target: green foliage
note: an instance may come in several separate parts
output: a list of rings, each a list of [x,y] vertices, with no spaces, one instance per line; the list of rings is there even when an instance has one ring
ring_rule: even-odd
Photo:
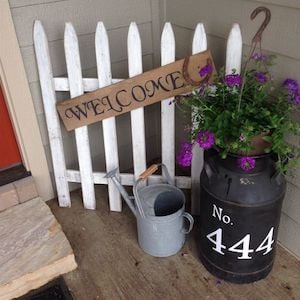
[[[211,84],[206,84],[199,89],[193,91],[191,95],[184,97],[182,101],[184,105],[190,106],[194,110],[192,121],[195,125],[191,133],[191,140],[195,139],[199,131],[204,130],[208,130],[214,134],[215,138],[215,145],[222,149],[222,157],[226,157],[227,153],[241,153],[246,154],[253,150],[251,143],[254,136],[263,135],[263,139],[271,144],[265,150],[266,153],[273,153],[277,159],[277,164],[280,171],[284,173],[289,169],[294,167],[299,159],[299,147],[290,145],[286,140],[286,134],[292,134],[299,135],[300,131],[300,125],[290,117],[293,110],[299,110],[299,103],[295,102],[292,94],[288,88],[283,86],[276,88],[267,67],[273,64],[274,56],[267,57],[260,54],[259,59],[251,59],[250,64],[241,77],[233,71],[233,76],[241,82],[234,85],[224,73],[224,69],[220,71]],[[300,93],[300,89],[295,93]]]

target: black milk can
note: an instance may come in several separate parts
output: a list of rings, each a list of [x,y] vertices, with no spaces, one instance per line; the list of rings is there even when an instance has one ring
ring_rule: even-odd
[[[275,163],[269,154],[254,157],[257,161],[253,170],[245,172],[237,165],[237,155],[228,155],[226,159],[221,159],[216,150],[210,150],[205,153],[204,166],[201,177],[200,222],[199,253],[200,258],[205,267],[214,275],[227,281],[238,283],[248,283],[262,279],[271,271],[274,260],[277,236],[280,218],[282,202],[286,191],[286,182],[283,175],[276,171]]]

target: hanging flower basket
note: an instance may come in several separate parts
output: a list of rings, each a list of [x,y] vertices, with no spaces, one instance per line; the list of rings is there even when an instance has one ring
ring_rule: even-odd
[[[182,144],[182,149],[177,156],[177,162],[183,166],[188,166],[191,161],[191,150],[192,146],[198,146],[206,150],[212,147],[217,147],[221,149],[220,156],[225,159],[228,153],[244,154],[249,156],[267,153],[273,153],[276,157],[278,169],[283,173],[287,172],[289,168],[294,168],[299,159],[299,147],[290,145],[286,140],[286,134],[299,134],[300,130],[299,124],[291,118],[291,113],[300,109],[300,88],[296,80],[286,79],[281,86],[276,86],[269,70],[274,61],[274,57],[259,53],[253,53],[248,61],[247,68],[241,75],[232,70],[232,74],[224,75],[224,69],[220,70],[219,75],[215,77],[213,83],[204,85],[199,89],[193,91],[191,95],[182,99],[180,104],[192,107],[193,111],[193,122],[194,126],[191,132],[191,140]],[[205,76],[207,67],[203,67],[198,73]]]

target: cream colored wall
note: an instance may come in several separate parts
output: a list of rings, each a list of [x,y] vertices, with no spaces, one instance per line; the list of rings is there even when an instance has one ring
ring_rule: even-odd
[[[300,2],[296,0],[288,0],[284,1],[276,0],[253,1],[249,0],[165,0],[166,12],[165,21],[170,21],[174,26],[177,45],[176,57],[181,58],[191,52],[190,47],[194,28],[198,22],[203,22],[208,34],[208,44],[213,53],[214,59],[218,66],[223,66],[225,58],[226,39],[232,23],[236,22],[241,25],[244,47],[244,53],[246,54],[253,36],[259,27],[263,19],[262,15],[257,16],[257,18],[252,22],[249,17],[254,8],[263,5],[267,6],[271,10],[272,16],[271,22],[265,31],[263,37],[263,50],[267,53],[272,53],[277,55],[277,64],[274,70],[275,77],[280,80],[290,77],[296,79],[300,82]],[[279,235],[279,241],[288,249],[300,258],[300,168],[298,168],[294,178],[288,178],[289,183],[286,197],[283,205]],[[293,139],[294,143],[299,143],[299,139]]]
[[[54,195],[45,154],[43,148],[37,120],[31,96],[26,77],[25,70],[16,35],[8,1],[0,1],[0,10],[1,14],[0,23],[0,84],[4,92],[5,98],[14,129],[18,144],[22,157],[22,161],[27,171],[30,171],[35,181],[38,193],[45,200],[51,199]]]
[[[49,41],[49,47],[52,60],[54,76],[65,76],[66,70],[63,48],[64,25],[67,21],[73,23],[78,35],[83,73],[84,77],[96,77],[96,63],[94,42],[96,25],[98,21],[103,21],[107,29],[111,48],[112,70],[113,78],[128,78],[127,63],[127,35],[128,27],[131,21],[137,22],[140,31],[142,42],[144,70],[151,69],[160,62],[157,55],[159,46],[160,5],[158,0],[112,0],[108,1],[102,0],[72,0],[68,1],[62,0],[9,0],[11,11],[24,63],[38,121],[44,147],[51,175],[53,178],[53,169],[50,154],[50,149],[44,113],[34,52],[32,33],[34,20],[38,19],[42,21]],[[146,119],[147,157],[149,161],[158,156],[160,147],[158,106],[146,107]],[[117,118],[118,137],[121,169],[127,169],[132,167],[130,127],[128,114]],[[89,126],[90,139],[93,157],[93,167],[95,171],[104,170],[104,161],[103,139],[101,123]],[[74,135],[63,130],[63,140],[65,149],[67,165],[70,168],[77,168],[77,159]],[[69,93],[58,93],[58,100],[69,98]]]

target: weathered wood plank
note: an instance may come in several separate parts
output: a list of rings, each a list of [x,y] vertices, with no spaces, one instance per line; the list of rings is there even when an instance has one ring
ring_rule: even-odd
[[[161,102],[161,128],[162,132],[161,136],[162,156],[162,163],[166,165],[171,178],[174,182],[175,174],[175,104],[171,103],[174,97],[165,100]],[[174,33],[172,27],[170,23],[166,23],[164,27],[161,39],[161,66],[165,65],[175,61],[175,38]]]
[[[111,55],[112,67],[116,73],[114,74],[123,74],[116,76],[122,78],[127,76],[127,50],[126,39],[127,41],[128,23],[127,26],[109,31],[110,43],[110,53]],[[84,72],[91,69],[96,69],[95,59],[96,61],[95,52],[95,29],[97,21],[93,26],[93,31],[89,34],[85,35],[81,35],[77,32],[80,28],[76,27],[76,31],[78,35],[78,41],[81,49],[81,64]],[[66,73],[66,68],[64,56],[62,54],[64,50],[63,40],[59,39],[51,42],[49,42],[49,50],[51,59],[53,74],[55,77],[59,77]],[[20,48],[23,59],[29,83],[38,81],[38,76],[33,46],[28,45],[28,46]],[[151,36],[151,23],[147,23],[139,25],[139,29],[143,45],[143,59],[146,57],[151,58],[151,63],[148,62],[148,70],[153,68],[152,60],[153,58],[152,41],[148,38]],[[63,33],[62,25],[69,19],[64,20],[56,30],[56,32]],[[45,27],[48,37],[49,30],[51,30],[54,23],[50,22],[50,26]],[[95,71],[94,74],[86,77],[97,77]],[[71,23],[75,26],[75,22]]]
[[[136,179],[146,168],[146,154],[145,133],[144,110],[141,106],[140,108],[135,109],[130,112],[131,118],[132,145],[133,151],[134,173]],[[132,22],[129,27],[127,44],[128,50],[128,59],[129,77],[133,77],[143,72],[142,59],[142,48],[141,41],[139,33],[138,28],[135,22]]]
[[[186,60],[182,59],[177,61],[139,75],[137,74],[138,66],[142,60],[141,49],[137,45],[137,32],[130,29],[129,35],[129,39],[133,53],[128,53],[129,61],[129,68],[130,78],[116,84],[97,89],[96,91],[72,98],[58,103],[57,108],[63,122],[68,130],[72,130],[79,127],[97,122],[110,117],[120,115],[130,111],[139,111],[137,109],[160,101],[173,96],[191,91],[193,87],[190,82],[191,79],[196,80],[198,86],[206,79],[210,80],[213,74],[210,74],[209,78],[199,76],[198,69],[206,65],[208,59],[212,59],[210,52],[207,51],[190,56],[188,61],[187,70],[189,74],[188,76],[184,69]],[[143,68],[139,68],[141,72]]]
[[[97,25],[95,41],[96,56],[97,64],[97,68],[99,83],[99,88],[104,87],[112,83],[111,69],[111,64],[108,38],[106,30],[103,23],[99,22]],[[117,139],[116,122],[115,117],[111,117],[102,121],[105,156],[106,166],[106,171],[109,172],[116,168],[119,168],[119,164],[118,147]],[[117,188],[111,180],[108,184],[108,191],[110,207],[111,211],[121,211],[122,207],[121,202],[121,197],[119,192]]]
[[[176,186],[179,188],[186,189],[190,189],[191,187],[191,178],[186,176],[176,176],[175,179]],[[134,182],[134,174],[124,173],[120,173],[119,175],[121,182],[122,185],[133,186]],[[81,178],[80,177],[80,172],[76,170],[67,170],[67,178],[69,182],[80,183]],[[95,184],[108,184],[108,182],[107,178],[105,178],[106,173],[104,172],[94,172],[93,175]],[[148,178],[148,183],[151,184],[157,183],[161,183],[165,181],[162,176],[158,175],[153,175]]]
[[[74,248],[74,252],[79,261],[79,268],[63,277],[77,299],[213,299],[224,300],[228,299],[237,300],[263,300],[267,299],[278,300],[291,300],[300,299],[300,262],[281,248],[277,247],[277,255],[273,271],[266,279],[255,283],[242,285],[226,283],[209,274],[198,259],[196,242],[199,228],[196,224],[194,235],[190,235],[183,249],[176,255],[162,259],[149,256],[140,249],[137,242],[136,219],[125,205],[122,214],[110,212],[107,202],[103,201],[107,197],[106,188],[98,186],[96,189],[97,199],[100,199],[100,209],[95,212],[86,211],[82,208],[80,193],[76,192],[72,195],[72,208],[65,210],[59,209],[55,201],[48,202],[52,210],[62,225]]]
[[[191,172],[191,210],[193,214],[198,215],[200,214],[200,174],[202,170],[203,164],[203,150],[196,144],[192,150],[193,155],[192,159]],[[192,50],[193,54],[207,50],[207,39],[204,26],[201,22],[196,27],[193,39]],[[195,113],[196,112],[192,111],[192,118]],[[193,127],[197,126],[197,124],[192,124]]]
[[[227,74],[231,74],[234,69],[238,75],[241,71],[242,49],[242,37],[240,28],[239,24],[233,24],[233,25],[229,34],[227,42],[226,59],[225,73]]]
[[[66,179],[66,166],[59,118],[56,109],[56,97],[53,82],[52,68],[50,60],[48,44],[47,38],[43,27],[40,21],[35,21],[34,26],[34,44],[38,66],[42,96],[45,109],[45,113],[49,137],[55,179],[57,190],[59,205],[65,207],[71,205],[68,183]]]
[[[78,158],[79,166],[81,177],[82,193],[83,197],[83,201],[85,208],[90,209],[96,209],[96,204],[94,188],[92,167],[91,154],[89,142],[88,130],[87,126],[84,126],[75,130],[75,134]],[[82,80],[80,56],[79,51],[78,39],[74,28],[71,23],[66,23],[65,32],[65,41],[64,39],[66,61],[69,81],[70,89],[70,93],[71,97],[75,97],[83,94],[84,92]]]
[[[99,82],[98,78],[84,78],[82,79],[83,83],[83,88],[85,92],[90,92],[96,90],[98,87],[99,89]],[[69,83],[68,78],[60,77],[56,77],[54,78],[54,82],[55,90],[58,91],[70,91]],[[122,81],[124,79],[112,79],[112,84],[115,83]]]
[[[0,214],[0,297],[1,300],[10,299],[21,296],[31,290],[39,287],[56,277],[67,272],[74,270],[76,267],[73,251],[59,224],[44,201],[38,198],[29,201],[11,208],[1,213]]]

